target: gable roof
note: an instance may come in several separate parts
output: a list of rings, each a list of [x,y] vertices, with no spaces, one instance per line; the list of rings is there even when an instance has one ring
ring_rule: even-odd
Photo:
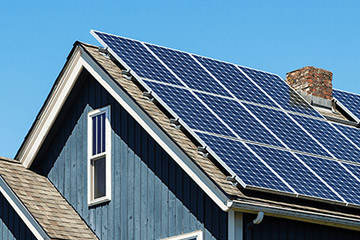
[[[61,195],[47,178],[27,169],[18,161],[0,157],[0,174],[3,185],[1,187],[3,194],[7,196],[7,199],[25,223],[36,237],[43,239],[98,239],[92,231],[65,199]]]
[[[141,112],[145,114],[135,118],[156,141],[163,141],[161,145],[175,160],[223,210],[227,211],[233,209],[250,212],[264,211],[269,215],[294,219],[353,229],[359,229],[360,223],[360,216],[357,210],[352,212],[347,208],[325,204],[325,208],[309,201],[299,202],[293,199],[282,196],[275,198],[266,194],[258,194],[241,189],[230,181],[225,170],[213,159],[199,155],[197,142],[187,132],[170,126],[170,118],[161,106],[143,96],[144,88],[137,83],[129,80],[124,76],[123,69],[115,60],[99,52],[99,47],[77,42],[68,58],[68,61],[56,82],[53,89],[39,114],[37,119],[17,155],[17,156],[26,167],[30,167],[32,159],[36,154],[36,148],[40,147],[53,121],[56,117],[56,112],[51,110],[56,107],[60,109],[76,79],[76,75],[82,68],[86,68],[94,77],[98,81],[111,93],[121,105],[128,105],[126,109],[133,116]],[[160,129],[161,133],[153,129]]]

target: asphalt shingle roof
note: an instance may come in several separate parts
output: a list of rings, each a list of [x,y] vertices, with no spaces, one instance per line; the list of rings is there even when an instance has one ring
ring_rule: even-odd
[[[23,204],[40,225],[48,235],[52,239],[98,239],[92,231],[71,206],[62,196],[47,178],[25,168],[18,161],[0,157],[0,176],[4,179]]]

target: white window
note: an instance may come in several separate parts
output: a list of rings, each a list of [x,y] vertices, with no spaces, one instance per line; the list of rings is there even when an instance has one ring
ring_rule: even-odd
[[[194,232],[188,233],[180,235],[167,238],[161,239],[164,240],[203,240],[203,235],[202,231],[196,231]]]
[[[110,106],[109,106],[92,111],[88,115],[88,204],[93,205],[105,202],[111,200],[111,136],[110,113]]]

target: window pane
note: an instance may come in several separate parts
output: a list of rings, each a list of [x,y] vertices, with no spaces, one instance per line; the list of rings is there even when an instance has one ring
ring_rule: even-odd
[[[101,121],[102,118],[101,117],[103,114],[96,116],[97,120],[97,153],[101,153],[101,138],[102,134]]]
[[[95,155],[96,155],[96,117],[93,117],[92,120],[92,154]]]
[[[93,178],[94,190],[93,188],[94,194],[94,199],[96,199],[102,197],[106,195],[106,170],[105,172],[106,167],[106,165],[105,167],[106,162],[105,158],[99,158],[101,159],[94,160],[93,163]]]
[[[103,113],[92,117],[92,154],[94,155],[105,152],[105,138],[106,140],[105,133],[106,135],[105,129],[106,115],[107,114]]]
[[[105,129],[106,131],[105,126],[105,113],[101,115],[102,129],[102,135],[101,139],[102,139],[101,143],[102,147],[102,152],[105,152],[105,131],[106,133]]]

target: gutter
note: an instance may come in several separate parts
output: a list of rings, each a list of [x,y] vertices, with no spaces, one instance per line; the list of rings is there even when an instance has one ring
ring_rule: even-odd
[[[325,225],[335,227],[348,229],[353,230],[360,231],[360,219],[351,218],[351,217],[336,216],[329,214],[321,213],[310,211],[298,209],[293,209],[285,207],[277,206],[272,206],[257,202],[250,201],[246,200],[234,200],[228,202],[227,206],[235,211],[242,212],[255,213],[264,212],[265,215],[270,216],[284,218],[317,224]]]

